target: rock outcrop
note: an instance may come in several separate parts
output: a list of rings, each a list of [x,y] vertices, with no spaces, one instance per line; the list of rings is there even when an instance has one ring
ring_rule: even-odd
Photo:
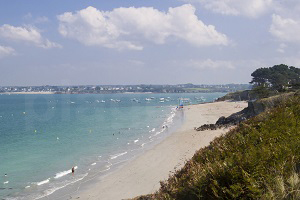
[[[205,124],[197,128],[194,129],[198,131],[211,130],[215,130],[219,128],[224,128],[228,127],[232,125],[236,125],[247,119],[255,116],[263,112],[267,109],[273,108],[282,102],[287,100],[290,96],[297,95],[295,96],[300,95],[300,91],[296,92],[288,93],[271,97],[257,100],[255,101],[248,101],[248,107],[245,108],[241,111],[233,114],[228,117],[224,117],[224,116],[220,117],[215,124]]]

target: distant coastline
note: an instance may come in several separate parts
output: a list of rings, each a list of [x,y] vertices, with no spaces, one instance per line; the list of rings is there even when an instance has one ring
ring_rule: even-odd
[[[231,84],[209,85],[203,84],[199,85],[189,84],[165,85],[146,85],[88,85],[66,86],[53,86],[49,85],[41,86],[0,86],[0,93],[9,94],[123,94],[130,94],[165,93],[215,93],[217,92],[226,93],[246,90],[250,88],[250,84]]]
[[[5,92],[0,94],[9,94],[7,95],[16,94],[55,94],[55,92],[42,91],[39,91],[35,92]]]

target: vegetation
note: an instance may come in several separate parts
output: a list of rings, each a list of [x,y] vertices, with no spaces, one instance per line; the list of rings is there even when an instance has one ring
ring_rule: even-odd
[[[267,88],[270,90],[275,90],[281,92],[282,92],[288,89],[298,88],[299,90],[300,82],[300,69],[292,66],[288,66],[284,64],[280,64],[269,68],[260,68],[254,71],[251,75],[253,77],[251,82],[250,83],[254,85],[256,88],[256,86],[260,86],[261,90],[263,88]]]
[[[252,90],[237,91],[232,93],[229,93],[223,97],[219,98],[218,101],[231,100],[253,100],[265,98],[287,92],[291,92],[296,91],[300,89],[300,69],[292,66],[288,66],[284,64],[279,64],[281,65],[276,65],[272,67],[266,68],[260,68],[256,70],[251,74],[252,78],[251,84],[253,85]]]
[[[300,103],[300,99],[299,94],[288,98],[272,98],[268,100],[263,100],[270,105],[276,105],[276,107],[244,122],[223,136],[216,139],[207,147],[199,150],[193,157],[184,167],[173,175],[166,181],[161,183],[161,188],[157,193],[137,198],[141,200],[144,199],[300,199]]]

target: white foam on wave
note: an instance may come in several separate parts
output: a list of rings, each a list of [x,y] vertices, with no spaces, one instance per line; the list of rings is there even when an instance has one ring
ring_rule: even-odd
[[[156,129],[154,127],[153,129],[148,132],[154,132]]]
[[[127,151],[119,154],[116,154],[111,156],[110,159],[116,159],[116,158],[126,154],[129,153]]]
[[[80,175],[80,178],[73,180],[75,181],[70,181],[65,184],[61,186],[49,189],[43,192],[45,193],[41,195],[33,199],[35,199],[35,200],[43,198],[50,195],[56,191],[65,187],[71,184],[73,184],[81,180],[87,176],[88,174],[87,172],[85,175],[84,173],[81,177]]]
[[[164,121],[162,126],[163,128],[162,130],[158,131],[153,135],[149,136],[149,139],[151,139],[156,136],[164,132],[168,126],[172,123],[174,118],[176,115],[176,109],[174,106],[171,110],[171,112],[168,118]],[[154,128],[150,131],[148,132],[155,132],[155,128]]]
[[[5,184],[9,183],[9,181],[8,181],[4,182],[2,183]]]
[[[62,177],[68,174],[72,173],[72,169],[68,170],[57,173],[56,174],[54,178],[57,179]],[[74,169],[77,169],[79,167],[75,166]]]
[[[47,183],[49,183],[50,179],[50,178],[47,179],[40,182],[38,182],[35,184],[39,186]]]
[[[97,164],[95,163],[90,164],[93,166]]]
[[[159,131],[154,134],[154,136],[156,136],[162,133],[163,131],[164,130],[160,131]]]
[[[136,143],[140,140],[136,139],[138,140],[134,140],[134,143]]]

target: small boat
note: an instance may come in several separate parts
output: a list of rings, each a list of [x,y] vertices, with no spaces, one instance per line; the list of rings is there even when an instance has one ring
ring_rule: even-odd
[[[135,98],[130,100],[138,103],[139,103],[139,100]]]

